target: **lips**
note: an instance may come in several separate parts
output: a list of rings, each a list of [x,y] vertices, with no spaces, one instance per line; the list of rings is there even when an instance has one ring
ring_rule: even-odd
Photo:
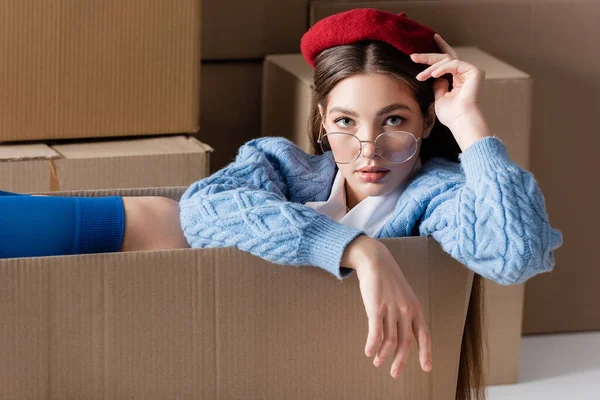
[[[363,181],[369,183],[373,183],[377,182],[381,180],[389,173],[388,169],[376,167],[363,167],[356,171],[359,178]]]
[[[388,172],[389,170],[385,168],[373,167],[363,167],[356,171],[358,172],[365,172],[369,173],[378,172]]]

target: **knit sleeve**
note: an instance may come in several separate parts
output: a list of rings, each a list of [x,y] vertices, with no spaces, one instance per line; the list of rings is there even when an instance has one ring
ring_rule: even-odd
[[[213,175],[190,186],[180,200],[181,223],[186,238],[193,248],[222,247],[236,247],[274,263],[290,265],[309,265],[321,267],[340,279],[350,273],[348,269],[339,267],[345,247],[362,232],[356,229],[347,227],[308,207],[303,204],[314,199],[315,191],[328,190],[322,171],[328,167],[323,161],[324,157],[310,156],[284,138],[261,138],[249,142],[240,149],[235,161]]]
[[[440,192],[429,202],[420,226],[420,234],[433,236],[449,254],[482,276],[504,285],[520,283],[539,273],[549,271],[554,267],[554,250],[562,244],[562,234],[550,226],[543,197],[532,174],[523,170],[510,160],[505,147],[499,139],[490,137],[482,139],[468,148],[461,156],[461,164],[464,174],[462,180]]]

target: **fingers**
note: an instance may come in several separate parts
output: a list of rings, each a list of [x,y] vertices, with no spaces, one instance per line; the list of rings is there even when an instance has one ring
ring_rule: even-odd
[[[368,318],[369,330],[367,341],[365,349],[365,353],[367,357],[372,357],[376,352],[380,345],[382,339],[383,329],[383,319],[378,315]]]
[[[395,350],[397,346],[398,342],[398,335],[397,318],[388,315],[383,319],[384,331],[384,336],[383,341],[376,356],[373,364],[377,367],[381,366],[385,361]]]
[[[398,377],[406,365],[409,353],[413,344],[410,319],[405,319],[403,320],[399,320],[397,325],[398,332],[400,333],[395,355],[391,369],[391,375],[394,379]]]
[[[418,313],[420,314],[414,319],[413,324],[413,331],[414,335],[417,339],[417,343],[419,352],[419,358],[421,366],[424,371],[429,372],[432,370],[432,363],[431,340],[430,333],[422,313]]]
[[[447,53],[451,55],[452,57],[457,58],[457,54],[455,50],[438,34],[436,33],[434,36],[434,41],[439,49],[441,53]]]
[[[438,78],[442,76],[447,73],[449,73],[453,74],[457,72],[460,65],[461,65],[461,61],[457,59],[454,59],[454,60],[444,63],[440,65],[430,73],[431,77],[436,78]]]
[[[432,65],[446,59],[450,60],[456,58],[451,55],[443,53],[413,53],[410,57],[413,62],[421,64],[425,64]]]
[[[417,63],[424,64],[432,65],[441,61],[445,59],[457,59],[458,55],[456,51],[437,33],[434,36],[434,41],[440,51],[439,53],[415,53],[410,56],[412,60]]]
[[[434,64],[418,74],[416,77],[417,80],[424,81],[432,77],[433,72],[437,71],[448,64],[456,65],[456,63],[460,61],[449,57],[446,57]]]
[[[449,90],[449,81],[444,78],[437,78],[433,85],[434,95],[435,101],[436,101],[442,98]]]

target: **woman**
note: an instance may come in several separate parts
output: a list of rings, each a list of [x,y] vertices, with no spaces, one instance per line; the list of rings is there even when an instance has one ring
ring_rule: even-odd
[[[405,365],[414,337],[418,345],[420,365],[425,372],[432,369],[430,337],[419,302],[388,249],[375,239],[419,235],[434,237],[448,253],[478,274],[473,285],[461,355],[457,399],[482,398],[481,337],[481,276],[503,284],[521,283],[536,274],[553,269],[553,252],[563,241],[560,233],[550,227],[542,196],[532,175],[511,161],[503,144],[490,131],[478,103],[483,84],[483,72],[458,58],[452,48],[431,30],[401,15],[360,8],[326,18],[309,30],[302,39],[302,50],[307,62],[315,68],[315,85],[311,129],[317,155],[308,155],[284,138],[261,138],[242,145],[233,164],[190,186],[178,204],[162,198],[57,199],[25,196],[0,196],[4,211],[1,226],[10,226],[0,239],[18,247],[34,225],[37,239],[21,249],[24,256],[43,241],[54,254],[184,247],[188,244],[195,248],[235,246],[278,264],[319,266],[341,279],[356,270],[369,324],[365,353],[379,366],[392,357],[391,375],[397,377]],[[4,245],[5,256],[16,256],[9,245]],[[20,231],[12,225],[24,226],[22,216],[30,228]],[[451,75],[452,89],[445,77]]]
[[[502,142],[492,136],[478,103],[483,84],[483,72],[456,57],[455,51],[434,32],[404,17],[371,9],[358,9],[328,17],[309,30],[302,39],[302,52],[308,63],[315,68],[312,132],[318,155],[308,155],[284,138],[264,138],[251,141],[241,148],[234,162],[217,173],[192,185],[180,200],[181,220],[186,238],[193,248],[235,246],[278,264],[319,266],[341,279],[356,270],[370,327],[364,353],[374,357],[376,367],[392,356],[391,375],[396,378],[404,367],[414,336],[418,345],[421,368],[429,372],[432,367],[429,333],[417,299],[389,251],[376,238],[399,237],[417,234],[435,237],[447,252],[478,274],[501,284],[515,284],[554,267],[553,250],[562,243],[561,233],[550,227],[542,196],[532,175],[512,163]],[[467,319],[457,393],[458,399],[483,398],[481,358],[480,277],[476,277]],[[442,76],[451,74],[452,88]],[[456,162],[456,152],[461,151],[460,163]]]

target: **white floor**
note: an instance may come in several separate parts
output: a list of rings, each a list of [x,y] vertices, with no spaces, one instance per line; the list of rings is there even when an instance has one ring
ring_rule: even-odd
[[[524,337],[522,341],[520,364],[520,381],[517,385],[495,386],[488,389],[488,400],[536,400],[540,399],[549,400],[561,399],[570,400],[600,400],[600,332],[570,334],[532,336]]]

